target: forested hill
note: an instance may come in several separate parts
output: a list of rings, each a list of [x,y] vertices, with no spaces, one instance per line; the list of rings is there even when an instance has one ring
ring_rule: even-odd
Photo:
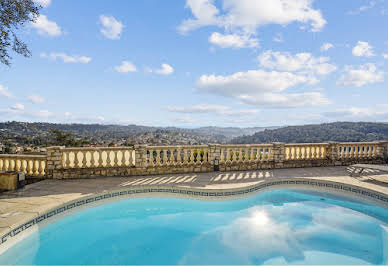
[[[316,125],[292,126],[285,127],[272,130],[265,130],[249,136],[243,136],[234,138],[231,142],[234,144],[254,144],[275,142],[296,143],[313,143],[330,141],[347,142],[372,141],[379,140],[388,140],[388,123],[347,122],[336,122],[334,123],[328,123]]]

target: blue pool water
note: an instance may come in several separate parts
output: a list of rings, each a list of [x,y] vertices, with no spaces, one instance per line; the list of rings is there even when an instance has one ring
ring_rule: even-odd
[[[140,198],[115,202],[88,209],[74,214],[42,228],[15,245],[0,256],[0,264],[138,264],[160,265],[177,264],[367,264],[384,264],[388,262],[388,210],[357,201],[304,190],[275,190],[261,193],[244,199],[213,202],[168,198]]]

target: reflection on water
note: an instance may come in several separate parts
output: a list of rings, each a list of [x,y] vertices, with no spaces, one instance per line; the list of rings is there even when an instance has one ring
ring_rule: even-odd
[[[40,230],[39,234],[35,234],[0,256],[0,264],[123,264],[338,264],[383,264],[387,262],[388,250],[387,210],[355,201],[348,202],[338,198],[329,198],[322,194],[306,193],[299,191],[279,190],[266,192],[249,198],[235,201],[215,202],[205,202],[175,199],[136,199],[118,202],[90,209],[63,219]]]

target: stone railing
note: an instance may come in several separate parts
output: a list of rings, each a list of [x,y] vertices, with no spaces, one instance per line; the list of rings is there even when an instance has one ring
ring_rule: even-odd
[[[329,149],[329,144],[325,143],[310,143],[306,144],[285,144],[285,160],[311,160],[324,159],[327,157],[328,147]]]
[[[76,168],[97,168],[120,167],[130,167],[135,165],[134,156],[134,151],[133,147],[116,147],[104,148],[97,147],[99,148],[67,148],[61,149],[61,160],[63,169]]]
[[[101,176],[124,176],[158,174],[200,172],[242,170],[322,166],[347,165],[358,163],[382,163],[387,162],[388,152],[388,142],[338,143],[332,142],[330,143],[314,143],[302,144],[298,143],[288,144],[283,143],[236,145],[220,145],[216,144],[208,145],[164,146],[147,146],[137,145],[129,147],[94,147],[82,148],[48,147],[46,155],[33,156],[23,155],[0,155],[0,170],[7,171],[23,171],[28,176],[43,176],[47,178],[83,178]]]
[[[20,171],[25,173],[26,175],[31,176],[42,177],[46,176],[46,155],[24,155],[4,154],[0,154],[0,171]]]

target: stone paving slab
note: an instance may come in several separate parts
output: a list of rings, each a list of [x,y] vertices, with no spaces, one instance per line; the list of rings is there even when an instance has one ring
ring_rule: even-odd
[[[349,173],[353,170],[348,167],[318,167],[314,168],[303,168],[281,169],[247,171],[233,172],[219,172],[184,174],[173,174],[149,176],[121,177],[90,178],[86,179],[51,180],[46,180],[26,186],[25,188],[17,191],[0,193],[0,234],[21,224],[53,208],[80,198],[90,195],[103,192],[121,189],[132,186],[151,185],[165,185],[185,187],[191,187],[209,189],[228,189],[249,186],[268,180],[283,178],[311,178],[323,180],[335,181],[347,184],[355,185],[381,192],[388,195],[388,175],[377,171],[364,173],[360,178],[349,177]]]

